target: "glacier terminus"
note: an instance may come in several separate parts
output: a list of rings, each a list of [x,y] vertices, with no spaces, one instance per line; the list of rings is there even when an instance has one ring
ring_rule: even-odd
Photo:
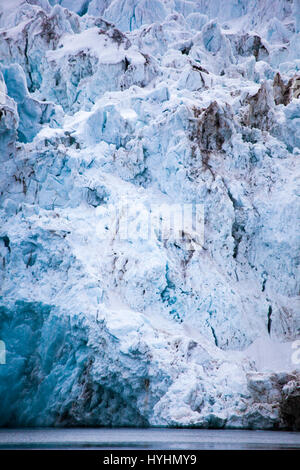
[[[178,427],[300,430],[300,0],[0,0],[0,426]],[[179,237],[162,235],[160,207],[197,207],[202,233],[196,231],[190,216]],[[134,236],[123,232],[124,222],[132,224]]]

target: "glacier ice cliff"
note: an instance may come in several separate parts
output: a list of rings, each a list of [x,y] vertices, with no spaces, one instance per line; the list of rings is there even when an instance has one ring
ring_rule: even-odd
[[[300,197],[300,0],[200,1],[168,0],[16,0],[0,3],[0,338],[6,346],[6,364],[0,364],[0,426],[183,426],[270,429],[300,427],[300,372],[298,348],[300,332],[300,242],[299,237]],[[151,237],[121,238],[114,208],[119,207],[119,221],[126,216],[126,203],[136,210],[130,216],[141,233],[155,204],[193,204],[204,206],[204,243],[196,250],[188,249],[189,227],[182,240],[160,239],[158,217]]]

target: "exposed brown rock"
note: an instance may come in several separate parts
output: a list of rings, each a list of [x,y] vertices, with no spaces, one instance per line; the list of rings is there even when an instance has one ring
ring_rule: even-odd
[[[279,412],[279,424],[281,428],[293,430],[300,430],[300,377],[298,372],[290,373],[259,373],[255,373],[247,374],[247,380],[248,388],[253,400],[253,404],[271,405]]]
[[[233,126],[232,122],[233,118],[229,104],[222,107],[214,100],[205,110],[194,110],[194,114],[197,120],[194,138],[197,142],[200,150],[205,151],[221,150],[225,142],[230,140],[233,132]]]
[[[273,112],[274,104],[274,99],[273,95],[272,90],[268,83],[265,80],[262,84],[257,93],[247,98],[248,108],[243,117],[242,123],[248,127],[254,127],[259,129],[263,131],[270,130],[275,123],[274,110]]]
[[[281,417],[284,425],[290,429],[295,430],[300,430],[300,376],[296,380],[292,380],[285,385],[282,390],[282,400],[280,406]]]
[[[294,78],[288,79],[290,80],[286,83],[283,81],[279,72],[277,72],[274,78],[273,84],[274,100],[276,105],[282,104],[286,105],[291,101],[293,93],[293,86]]]
[[[232,45],[234,54],[241,56],[249,56],[254,55],[256,61],[260,60],[264,60],[268,57],[269,53],[266,47],[263,43],[261,37],[255,34],[246,33],[242,35],[230,34],[227,35]]]

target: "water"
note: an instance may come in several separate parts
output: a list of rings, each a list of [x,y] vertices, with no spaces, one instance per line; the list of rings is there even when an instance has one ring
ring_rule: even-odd
[[[300,449],[300,432],[263,431],[231,430],[175,429],[156,428],[152,429],[132,429],[122,428],[118,429],[96,428],[57,429],[53,428],[32,428],[30,429],[0,429],[0,449],[113,449],[182,450],[211,450],[222,449],[229,450],[252,449],[264,449],[268,450],[283,449]]]

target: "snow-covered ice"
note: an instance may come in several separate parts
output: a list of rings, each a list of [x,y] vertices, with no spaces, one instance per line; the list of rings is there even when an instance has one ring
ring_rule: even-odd
[[[11,2],[0,1],[0,338],[6,346],[6,364],[0,365],[0,425],[181,426],[269,429],[300,426],[299,409],[300,368],[295,343],[300,334],[300,238],[300,166],[300,56],[299,1],[275,0],[228,1],[140,0],[15,0]],[[195,251],[188,250],[185,242],[159,237],[159,217],[154,217],[154,206],[193,203],[204,207],[204,240]],[[127,214],[126,203],[135,210],[129,215],[140,237],[120,237],[119,229]],[[142,236],[151,215],[154,224],[151,238]],[[187,227],[186,238],[192,237],[192,227]]]

